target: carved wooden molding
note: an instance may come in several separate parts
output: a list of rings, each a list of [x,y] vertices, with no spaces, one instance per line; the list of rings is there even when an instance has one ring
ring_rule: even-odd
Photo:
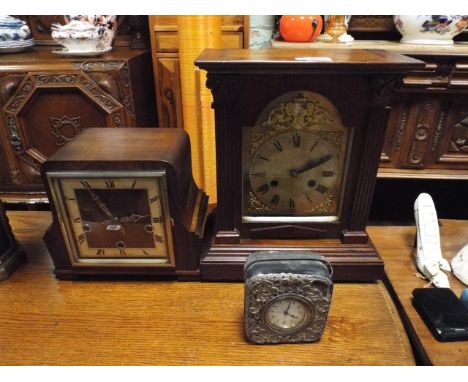
[[[403,96],[404,96],[402,92],[403,84],[402,80],[398,78],[392,77],[379,77],[371,80],[372,104],[374,106],[388,106],[400,102]]]
[[[82,130],[81,125],[81,117],[71,117],[64,115],[60,117],[49,117],[50,123],[52,127],[51,132],[56,138],[56,145],[61,146],[74,139]],[[74,133],[72,136],[66,135],[63,130],[66,126],[71,126]]]
[[[217,104],[227,104],[234,103],[237,99],[239,95],[240,91],[240,83],[239,79],[234,76],[230,77],[225,75],[221,76],[211,75],[213,74],[208,73],[207,76],[206,86],[212,91],[214,101],[213,102],[213,107]]]
[[[460,153],[468,153],[468,115],[461,120],[455,124],[451,138],[449,151]]]

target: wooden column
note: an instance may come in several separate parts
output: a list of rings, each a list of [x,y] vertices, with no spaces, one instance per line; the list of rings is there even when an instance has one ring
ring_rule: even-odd
[[[209,16],[199,15],[197,16],[178,16],[178,29],[181,85],[184,127],[190,136],[192,151],[192,165],[194,178],[198,186],[205,190],[209,196],[210,204],[216,203],[216,165],[215,142],[214,113],[211,108],[212,98],[211,91],[206,88],[206,72],[197,68],[194,64],[195,58],[206,48],[221,48],[221,16]]]

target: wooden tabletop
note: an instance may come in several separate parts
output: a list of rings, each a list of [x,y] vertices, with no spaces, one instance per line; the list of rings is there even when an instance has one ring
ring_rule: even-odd
[[[332,69],[337,69],[349,71],[364,71],[368,73],[400,72],[424,67],[424,62],[416,59],[374,47],[373,49],[328,49],[324,46],[320,49],[251,49],[205,49],[195,61],[195,65],[210,72],[231,72],[234,67],[236,73],[240,71],[256,73],[257,70],[272,71],[284,68],[294,67],[294,70],[309,70],[315,73]]]
[[[330,313],[324,334],[320,342],[312,344],[254,345],[245,341],[243,327],[243,283],[209,283],[143,280],[59,281],[53,276],[53,265],[41,238],[51,219],[49,212],[16,212],[8,211],[8,215],[17,238],[27,253],[28,260],[8,279],[0,283],[0,364],[5,365],[411,365],[415,362],[405,333],[395,307],[382,283],[366,284],[335,284]]]
[[[394,226],[390,227],[369,227],[368,231],[375,245],[385,264],[385,271],[401,303],[413,329],[417,336],[430,362],[435,365],[468,365],[468,341],[454,342],[438,342],[432,335],[412,305],[412,289],[426,287],[428,282],[416,276],[418,272],[414,261],[415,251],[413,247],[415,232],[415,226]],[[456,254],[468,241],[468,221],[442,220],[440,229],[442,253],[445,258],[450,261]],[[453,276],[449,274],[451,288],[457,296],[460,296],[462,289],[467,287]]]

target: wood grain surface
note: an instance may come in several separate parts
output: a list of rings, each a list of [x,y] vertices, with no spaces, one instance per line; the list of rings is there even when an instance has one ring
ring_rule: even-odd
[[[385,270],[392,285],[430,361],[434,365],[468,365],[468,341],[454,342],[438,342],[432,335],[412,305],[412,289],[426,287],[428,282],[416,276],[417,272],[414,259],[416,250],[413,245],[416,230],[414,226],[409,226],[387,227],[378,227],[374,226],[368,228],[369,233],[385,264]],[[468,241],[468,221],[454,220],[441,220],[440,232],[442,253],[445,258],[450,261],[456,254]],[[449,277],[451,288],[458,297],[462,290],[465,286],[450,273]]]
[[[29,261],[23,265],[7,280],[0,283],[0,365],[410,365],[415,363],[409,343],[395,308],[383,284],[335,284],[329,319],[322,340],[316,344],[252,345],[245,341],[243,327],[243,283],[207,283],[145,280],[58,281],[53,274],[53,264],[41,240],[42,235],[51,220],[49,212],[15,212],[9,211],[8,215],[17,238],[24,247]]]

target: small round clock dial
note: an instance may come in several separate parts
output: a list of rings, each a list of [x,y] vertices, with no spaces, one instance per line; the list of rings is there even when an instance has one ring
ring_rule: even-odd
[[[327,201],[336,201],[337,195],[333,192],[340,177],[340,162],[335,152],[326,141],[316,134],[304,131],[293,130],[275,136],[263,143],[255,153],[252,158],[249,169],[249,178],[252,191],[258,199],[273,212],[284,214],[299,215],[309,215],[321,204]]]
[[[268,305],[264,314],[264,321],[273,329],[279,331],[294,331],[299,330],[307,324],[310,316],[309,311],[309,307],[302,301],[294,297],[285,297],[283,298],[278,298]]]

